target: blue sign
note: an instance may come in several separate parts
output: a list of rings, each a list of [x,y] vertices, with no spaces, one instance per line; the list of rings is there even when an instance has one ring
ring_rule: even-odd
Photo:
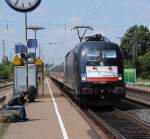
[[[36,55],[35,57],[35,53],[31,52],[28,54],[29,58],[35,59]]]
[[[17,43],[15,46],[15,53],[22,54],[26,52],[26,48],[25,45],[24,45],[21,43]]]
[[[35,39],[28,39],[28,48],[37,48],[37,40]]]

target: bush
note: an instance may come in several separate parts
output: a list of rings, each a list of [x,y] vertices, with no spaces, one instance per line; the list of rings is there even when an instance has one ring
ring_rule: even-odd
[[[139,65],[138,66],[140,73],[140,75],[143,77],[141,78],[150,79],[150,52],[148,52],[144,55],[139,57],[138,60]]]
[[[2,64],[0,64],[0,78],[5,78],[10,79],[12,77],[13,71],[13,65],[11,64],[6,64],[8,65]]]
[[[126,60],[124,60],[124,68],[130,68],[128,69],[133,68],[134,68],[132,64],[132,61]]]

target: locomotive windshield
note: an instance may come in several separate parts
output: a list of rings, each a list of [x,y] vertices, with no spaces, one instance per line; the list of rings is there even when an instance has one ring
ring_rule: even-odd
[[[100,51],[96,49],[88,49],[86,54],[88,59],[88,61],[98,61],[100,56]]]
[[[116,58],[116,50],[102,50],[102,58]]]
[[[101,51],[98,49],[87,49],[86,55],[87,59],[87,61],[99,61],[100,59],[104,59],[117,58],[116,50],[101,50]]]

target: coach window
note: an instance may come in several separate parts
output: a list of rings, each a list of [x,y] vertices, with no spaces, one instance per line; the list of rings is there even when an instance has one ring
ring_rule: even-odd
[[[116,54],[116,50],[102,50],[102,58],[116,58],[117,57]]]

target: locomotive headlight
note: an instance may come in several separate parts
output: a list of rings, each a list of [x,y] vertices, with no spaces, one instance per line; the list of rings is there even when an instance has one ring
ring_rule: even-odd
[[[123,78],[122,79],[122,74],[119,74],[118,76],[118,80],[122,80]]]
[[[82,53],[83,57],[85,55],[85,51],[83,51]]]
[[[86,74],[81,74],[81,78],[83,82],[84,81],[86,80]]]
[[[121,75],[119,78],[118,76],[118,80],[122,80],[122,79]]]

